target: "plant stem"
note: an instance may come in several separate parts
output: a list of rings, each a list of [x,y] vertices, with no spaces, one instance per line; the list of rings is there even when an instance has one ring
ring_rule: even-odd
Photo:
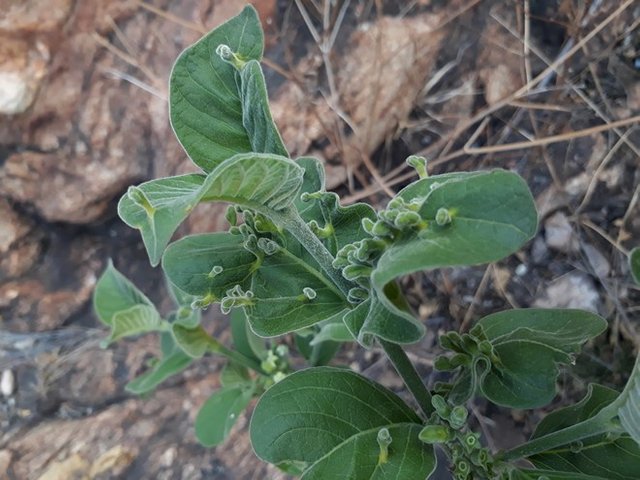
[[[382,339],[378,337],[378,342],[380,343],[389,359],[398,373],[402,378],[407,387],[414,397],[425,416],[429,417],[434,410],[431,401],[431,395],[414,366],[401,346]]]
[[[582,422],[532,440],[496,456],[496,460],[511,461],[528,457],[535,454],[561,446],[570,444],[592,436],[614,430],[614,426],[611,421],[611,416],[608,412],[602,411],[600,413]]]
[[[219,354],[226,357],[226,358],[254,371],[259,374],[264,376],[268,376],[264,371],[261,366],[257,361],[246,356],[234,350],[229,349],[222,345],[219,345],[215,351],[215,353]]]
[[[346,297],[349,291],[354,285],[343,277],[340,271],[333,267],[333,256],[300,216],[296,210],[292,208],[287,211],[281,213],[277,218],[280,224],[291,233],[318,263],[327,275]]]

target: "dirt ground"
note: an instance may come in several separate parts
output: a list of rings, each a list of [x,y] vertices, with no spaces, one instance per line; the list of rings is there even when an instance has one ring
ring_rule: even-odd
[[[540,232],[521,252],[501,262],[478,268],[448,269],[405,279],[407,295],[429,332],[410,352],[427,382],[439,380],[432,368],[439,332],[468,328],[480,316],[512,306],[571,307],[595,310],[608,319],[611,328],[583,351],[573,368],[563,371],[556,406],[580,398],[591,380],[618,388],[625,380],[640,342],[640,289],[631,282],[624,253],[640,243],[640,0],[418,0],[393,2],[385,0],[254,0],[266,32],[265,72],[276,122],[292,155],[315,155],[326,163],[329,185],[350,202],[362,200],[381,205],[413,177],[403,160],[411,153],[428,156],[431,173],[499,167],[516,171],[528,181],[540,210]],[[104,333],[90,307],[93,287],[108,258],[157,302],[168,307],[160,272],[150,267],[138,234],[116,218],[116,202],[130,184],[194,170],[171,133],[166,105],[169,68],[181,50],[243,7],[244,0],[0,0],[0,425],[0,479],[56,480],[77,479],[286,479],[254,458],[247,436],[248,415],[241,419],[225,446],[207,450],[196,443],[192,423],[199,406],[218,385],[219,360],[208,357],[146,398],[131,397],[122,387],[145,367],[157,348],[156,338],[143,337],[103,350],[97,346]],[[471,409],[488,445],[498,449],[522,441],[545,411],[510,412],[477,401]],[[401,384],[379,352],[344,346],[335,362],[350,365],[404,395]],[[224,229],[221,206],[208,206],[193,213],[179,234]],[[225,318],[213,308],[205,314],[223,340],[229,341]]]

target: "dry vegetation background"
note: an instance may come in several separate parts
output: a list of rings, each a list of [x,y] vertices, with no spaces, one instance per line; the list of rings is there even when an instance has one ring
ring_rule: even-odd
[[[412,177],[402,160],[411,152],[429,156],[431,172],[499,167],[515,170],[526,178],[537,200],[541,222],[538,236],[516,256],[485,267],[446,270],[406,279],[406,291],[430,333],[411,350],[428,382],[437,380],[431,369],[439,330],[466,329],[481,315],[511,306],[579,307],[599,311],[612,327],[578,358],[577,368],[563,372],[557,405],[580,397],[588,380],[620,386],[639,344],[640,290],[631,284],[625,259],[626,250],[640,243],[640,116],[640,0],[625,0],[350,0],[255,1],[266,31],[265,69],[276,120],[292,155],[314,154],[326,162],[330,185],[352,202],[361,199],[381,205]],[[149,268],[139,237],[116,218],[115,203],[128,185],[154,177],[186,172],[193,168],[171,134],[166,109],[167,83],[171,64],[182,49],[242,8],[244,0],[0,0],[0,451],[0,479],[276,479],[285,477],[254,459],[246,433],[248,417],[242,418],[227,444],[212,451],[199,447],[194,438],[192,424],[197,408],[218,384],[219,360],[207,358],[145,399],[131,398],[122,386],[142,370],[155,350],[155,339],[144,337],[101,351],[97,345],[102,333],[89,305],[96,279],[109,257],[154,299],[163,303],[165,292],[160,273]],[[474,421],[495,448],[520,442],[543,412],[508,412],[478,401],[473,406]],[[345,347],[337,359],[401,392],[402,387],[378,352]],[[219,208],[208,206],[192,215],[181,233],[224,228]],[[221,338],[229,341],[223,317],[213,310],[206,315]]]

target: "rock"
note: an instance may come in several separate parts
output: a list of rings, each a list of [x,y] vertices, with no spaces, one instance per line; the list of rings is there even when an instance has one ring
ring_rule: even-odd
[[[575,271],[567,274],[557,279],[548,286],[542,295],[537,298],[534,302],[534,307],[545,308],[570,308],[583,309],[595,312],[598,312],[600,304],[600,297],[590,277],[582,272]]]
[[[21,113],[27,110],[33,102],[40,86],[41,81],[46,72],[46,60],[43,56],[43,52],[32,48],[24,41],[16,39],[0,37],[0,115],[13,115]]]
[[[12,453],[8,450],[0,450],[0,472],[8,472],[12,459]]]
[[[75,454],[59,462],[53,462],[47,470],[42,475],[38,477],[38,480],[91,480],[88,475],[90,464],[78,454]]]
[[[0,378],[0,394],[5,397],[8,397],[14,394],[15,388],[15,378],[13,373],[11,369],[6,369],[1,372]]]
[[[545,239],[548,247],[566,253],[576,251],[579,246],[578,242],[571,225],[566,215],[561,212],[557,212],[545,221]]]
[[[0,31],[4,32],[19,33],[28,33],[49,31],[61,25],[68,17],[73,4],[72,0],[0,0]]]

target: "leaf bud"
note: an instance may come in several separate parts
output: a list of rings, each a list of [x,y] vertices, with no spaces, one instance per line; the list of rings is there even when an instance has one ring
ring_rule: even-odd
[[[428,177],[427,166],[427,159],[424,157],[415,155],[411,155],[406,159],[406,163],[410,166],[415,169],[418,175],[421,179]]]
[[[373,226],[371,232],[372,235],[382,237],[386,236],[390,236],[394,233],[392,231],[387,224],[383,221],[376,221]]]
[[[262,237],[257,240],[257,247],[267,255],[269,256],[274,254],[280,250],[280,245],[273,240],[269,239],[265,237]]]
[[[458,430],[462,428],[466,423],[468,415],[468,411],[464,406],[458,405],[453,408],[449,416],[449,423],[452,428]]]
[[[352,303],[359,303],[367,299],[369,295],[369,290],[359,287],[355,287],[350,289],[347,296],[347,300]]]
[[[275,354],[281,358],[288,356],[289,352],[289,347],[285,344],[279,344],[275,349]]]
[[[332,224],[328,223],[324,227],[320,227],[316,220],[311,220],[308,224],[309,227],[318,238],[323,239],[330,237],[335,231]]]
[[[479,433],[469,432],[463,436],[463,444],[468,451],[470,451],[481,447],[479,440]]]
[[[452,219],[451,215],[448,209],[444,208],[439,208],[436,213],[435,220],[437,225],[442,226],[444,226],[451,223]]]
[[[420,223],[422,219],[417,212],[409,211],[399,212],[395,219],[394,224],[397,228],[402,228],[414,226]]]
[[[342,273],[343,277],[348,280],[352,281],[362,277],[369,277],[373,270],[370,266],[351,264],[343,268]]]
[[[448,419],[451,413],[451,408],[446,401],[441,395],[434,395],[431,402],[438,416],[443,419]]]
[[[483,354],[490,356],[493,352],[493,346],[490,341],[486,340],[482,340],[478,345],[478,350]]]
[[[268,374],[274,373],[277,369],[277,363],[279,359],[270,349],[267,353],[267,357],[261,362],[261,366],[262,370]]]
[[[230,205],[227,209],[225,213],[225,218],[230,225],[230,226],[235,227],[237,224],[237,211],[235,207],[236,206]]]
[[[362,229],[363,228],[367,234],[372,235],[372,230],[375,223],[372,219],[366,217],[361,220]]]
[[[272,377],[274,383],[278,383],[282,380],[284,380],[287,376],[288,375],[282,372],[278,371]]]
[[[450,441],[453,437],[452,433],[449,428],[443,425],[427,425],[421,430],[419,434],[419,438],[423,443],[432,444],[444,443]]]
[[[387,463],[388,459],[388,447],[392,442],[392,438],[387,428],[382,428],[378,431],[377,438],[377,442],[379,446],[380,451],[379,452],[378,465]]]

